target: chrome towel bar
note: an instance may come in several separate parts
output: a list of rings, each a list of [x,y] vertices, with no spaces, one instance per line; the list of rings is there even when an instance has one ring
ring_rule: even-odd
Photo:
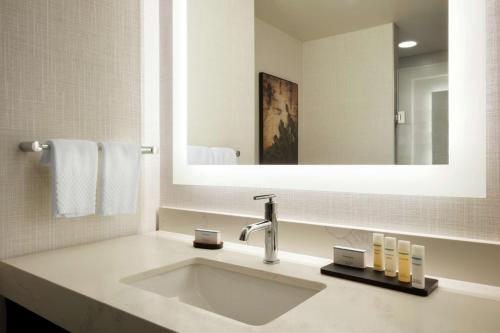
[[[50,149],[50,148],[48,144],[41,143],[38,141],[33,141],[29,142],[21,142],[19,145],[19,149],[24,152],[40,152],[44,150]],[[158,152],[158,148],[155,146],[142,146],[141,149],[142,154],[155,154]]]

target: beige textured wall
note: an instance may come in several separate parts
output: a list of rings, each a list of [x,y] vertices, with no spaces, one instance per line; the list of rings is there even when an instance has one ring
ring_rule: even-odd
[[[372,28],[306,42],[303,45],[303,100],[299,126],[299,164],[394,164],[394,97],[395,91],[394,24],[387,24]]]
[[[260,193],[275,192],[278,196],[280,218],[284,219],[299,220],[365,228],[380,228],[401,232],[416,232],[434,235],[453,236],[496,241],[500,241],[500,96],[498,77],[500,70],[500,27],[497,23],[500,18],[500,0],[487,0],[488,7],[487,16],[488,45],[487,76],[487,198],[483,199],[427,197],[305,191],[273,190],[268,189],[190,186],[182,186],[172,185],[171,144],[170,130],[172,125],[171,118],[171,69],[168,65],[171,58],[171,39],[162,38],[162,99],[161,103],[162,129],[162,163],[161,178],[162,186],[161,201],[163,205],[211,211],[217,211],[239,214],[258,215],[262,214],[262,203],[252,201],[252,195]],[[161,18],[169,23],[170,15],[170,0],[162,2]],[[164,23],[162,33],[167,37],[170,33],[170,24]],[[309,237],[306,233],[301,237]]]
[[[125,235],[148,229],[141,225],[141,215],[112,217],[88,217],[73,219],[52,219],[50,179],[48,169],[39,165],[39,154],[18,152],[17,143],[24,140],[45,140],[49,138],[68,138],[98,140],[125,140],[139,143],[141,138],[140,41],[140,0],[1,0],[0,5],[0,259],[38,251]]]
[[[229,0],[188,0],[188,7],[188,125],[188,141],[190,145],[229,147],[241,152],[239,164],[253,164],[255,160],[254,149],[255,136],[254,97],[254,10],[253,1]]]

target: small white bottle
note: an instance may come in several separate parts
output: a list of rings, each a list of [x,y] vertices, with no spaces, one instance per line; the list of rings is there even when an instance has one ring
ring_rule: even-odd
[[[425,247],[418,245],[412,245],[412,252],[411,256],[412,260],[412,287],[420,289],[425,289]]]
[[[396,242],[396,238],[392,237],[385,237],[384,245],[385,261],[385,276],[390,277],[396,277],[397,273],[397,259]]]
[[[377,271],[384,271],[385,268],[384,263],[384,235],[379,233],[374,233],[373,236],[373,269]]]

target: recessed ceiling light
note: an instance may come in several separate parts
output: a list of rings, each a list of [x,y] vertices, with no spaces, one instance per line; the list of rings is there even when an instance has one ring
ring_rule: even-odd
[[[405,41],[398,44],[399,48],[411,48],[417,46],[418,43],[415,41]]]

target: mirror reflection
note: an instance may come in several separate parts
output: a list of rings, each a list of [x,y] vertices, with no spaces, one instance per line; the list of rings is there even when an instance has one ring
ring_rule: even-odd
[[[448,1],[442,0],[188,0],[188,163],[193,164],[296,164],[303,165],[320,164],[331,165],[448,164]]]

